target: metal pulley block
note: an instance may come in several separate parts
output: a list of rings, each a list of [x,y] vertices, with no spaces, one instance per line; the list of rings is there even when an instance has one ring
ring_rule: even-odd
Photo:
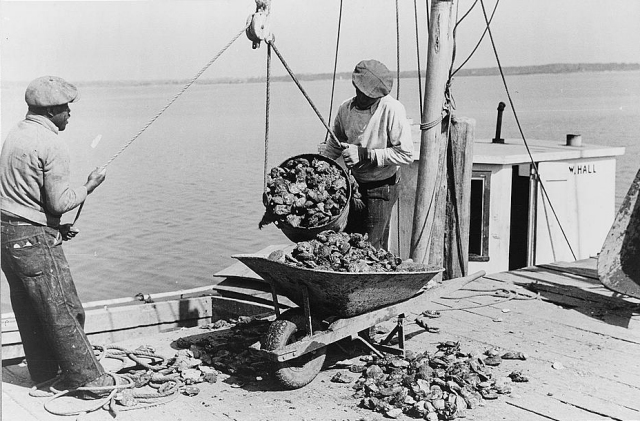
[[[256,12],[248,17],[247,24],[246,35],[252,42],[252,48],[255,49],[260,46],[261,41],[270,41],[274,38],[270,28],[270,1],[256,0],[256,6],[257,4]]]

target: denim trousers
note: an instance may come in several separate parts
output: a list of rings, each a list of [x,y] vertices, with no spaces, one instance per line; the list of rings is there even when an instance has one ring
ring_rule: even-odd
[[[385,180],[381,182],[368,183],[360,183],[359,188],[365,207],[362,209],[356,209],[352,204],[348,217],[348,221],[344,232],[367,234],[369,242],[376,248],[382,248],[388,251],[388,246],[391,214],[394,205],[398,198],[399,192],[399,185],[395,176],[389,180]]]
[[[105,371],[98,361],[84,331],[85,313],[73,282],[68,264],[62,248],[62,239],[57,229],[48,227],[2,221],[1,256],[1,265],[10,287],[10,298],[23,345],[31,378],[38,384],[57,375],[60,368],[64,377],[64,386],[72,388],[81,386],[103,375]]]

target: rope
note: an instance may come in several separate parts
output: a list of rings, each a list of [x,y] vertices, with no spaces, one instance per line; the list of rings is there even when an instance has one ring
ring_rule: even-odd
[[[337,32],[334,65],[332,80],[331,98],[330,103],[329,116],[328,118],[330,124],[332,120],[332,113],[334,98],[335,86],[337,70],[338,54],[339,50],[341,29],[342,16],[343,4],[343,0],[341,0],[340,3],[339,16]],[[326,132],[324,143],[326,143],[330,132]]]
[[[109,160],[102,168],[105,168],[129,146],[134,141],[152,124],[170,107],[201,75],[235,42],[246,30],[248,26],[248,23],[244,28],[227,43],[194,77],[163,107],[146,125],[117,152]]]
[[[430,7],[429,0],[426,0],[426,4],[427,30],[427,39],[429,39],[430,35]],[[426,90],[427,80],[427,73],[425,70],[425,88]],[[428,59],[428,53],[427,55],[427,61]],[[420,75],[417,76],[420,77]],[[421,116],[422,118],[422,113]]]
[[[280,60],[292,79],[296,84],[300,90],[303,95],[307,100],[314,111],[334,141],[339,144],[339,142],[333,132],[327,124],[315,105],[302,86],[298,80],[289,67],[272,40],[267,41],[267,43],[272,46],[274,51]]]
[[[396,0],[395,3],[396,32],[396,61],[397,75],[396,98],[399,102],[400,99],[400,34],[399,11],[399,4],[398,0]],[[399,195],[395,202],[396,210],[398,214],[396,231],[397,233],[397,240],[398,254],[401,255],[401,220],[400,216],[401,208],[401,201]]]
[[[487,28],[486,26],[479,40],[467,58],[452,74],[453,76],[464,67],[471,58],[475,53],[479,47],[484,37],[487,32]],[[489,20],[489,24],[491,23],[497,9],[500,0],[497,0],[494,6],[491,16]],[[474,7],[478,0],[476,0],[467,13],[457,22],[456,27],[463,21],[466,16],[470,13],[472,8]]]
[[[95,345],[94,349],[97,353],[96,358],[101,361],[105,358],[110,358],[120,360],[127,357],[138,366],[145,367],[144,372],[136,375],[131,373],[118,374],[113,372],[105,373],[113,378],[115,384],[110,386],[92,387],[81,387],[65,390],[59,390],[55,387],[62,382],[62,376],[47,381],[32,387],[29,394],[33,397],[46,397],[50,398],[44,403],[44,409],[55,415],[65,416],[74,415],[82,415],[103,408],[110,410],[114,416],[119,411],[124,411],[149,407],[166,403],[175,399],[184,386],[179,373],[175,372],[177,368],[177,359],[172,365],[167,366],[165,357],[161,356],[150,350],[142,348],[132,350],[119,346],[113,345],[101,346]],[[69,408],[68,401],[63,404],[63,409],[54,406],[54,402],[63,397],[77,395],[81,398],[86,397],[88,392],[91,396],[98,396],[97,399],[86,400],[87,404],[78,409]],[[133,404],[129,406],[125,403],[116,404],[127,397]],[[151,365],[141,360],[147,358],[153,360],[156,365]],[[147,392],[141,389],[145,386],[151,387],[156,392]],[[42,390],[46,385],[49,390]],[[169,375],[170,370],[175,373]],[[106,393],[104,397],[99,396]]]
[[[396,44],[397,74],[396,99],[400,101],[400,35],[399,12],[399,5],[398,0],[396,0],[395,3],[396,28]]]
[[[440,309],[440,312],[444,311],[463,310],[473,309],[501,304],[514,300],[536,300],[540,299],[540,295],[538,294],[534,296],[525,294],[511,289],[503,288],[498,288],[490,290],[480,290],[484,293],[470,295],[461,297],[439,297],[442,299],[449,299],[456,300],[472,298],[478,296],[490,296],[504,298],[504,300],[496,302],[474,305],[454,308]],[[492,292],[492,294],[487,294],[488,292]]]
[[[247,22],[247,25],[222,48],[215,57],[210,60],[169,102],[135,135],[127,142],[123,145],[121,149],[114,154],[101,169],[103,170],[127,148],[152,124],[194,83],[239,37],[244,33],[251,22]],[[76,223],[84,206],[84,202],[82,202],[79,207],[72,225]]]
[[[427,24],[427,28],[429,35],[430,33],[430,5],[429,0],[426,0],[426,10]]]
[[[265,135],[264,158],[264,166],[263,187],[263,191],[266,192],[267,190],[268,159],[269,143],[270,105],[270,97],[271,75],[271,44],[267,43],[267,48],[266,91],[266,102],[265,109],[266,107],[265,124]]]
[[[475,0],[474,2],[466,13],[457,21],[456,25],[459,25],[470,13],[476,5],[478,1],[479,0]]]
[[[415,22],[416,44],[417,70],[418,79],[419,95],[419,104],[420,116],[424,115],[423,114],[423,103],[422,99],[423,95],[422,86],[421,69],[420,54],[419,31],[418,17],[417,0],[414,0],[414,14]]]
[[[420,124],[420,128],[422,131],[426,131],[431,129],[437,126],[443,121],[443,117],[441,115],[439,118],[435,120],[428,123],[422,123]]]
[[[480,1],[487,29],[500,73],[511,108],[513,110],[516,123],[525,146],[534,170],[534,176],[538,179],[544,195],[548,202],[564,238],[574,259],[577,260],[577,258],[570,243],[553,205],[552,204],[545,187],[539,177],[538,166],[534,160],[520,123],[510,92],[508,88],[502,67],[499,58],[493,37],[490,27],[490,22],[487,15],[483,0]]]

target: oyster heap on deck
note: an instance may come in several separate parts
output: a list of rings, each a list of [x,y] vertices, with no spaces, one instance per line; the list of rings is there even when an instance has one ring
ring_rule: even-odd
[[[481,355],[461,352],[459,342],[448,341],[439,344],[435,353],[424,352],[416,355],[409,351],[405,358],[391,356],[384,358],[373,357],[367,365],[351,365],[350,371],[362,374],[353,387],[362,407],[383,413],[390,418],[397,418],[401,414],[414,418],[433,420],[451,420],[465,417],[466,410],[472,410],[487,400],[497,399],[499,395],[509,395],[512,390],[511,382],[525,382],[529,380],[521,375],[517,380],[514,376],[520,371],[514,371],[507,377],[494,377]]]
[[[340,214],[348,202],[348,180],[338,166],[317,158],[310,160],[298,157],[288,160],[281,166],[272,168],[267,178],[267,190],[264,195],[265,212],[259,224],[260,228],[270,223],[285,223],[292,227],[309,228],[318,227],[329,223],[332,218]]]

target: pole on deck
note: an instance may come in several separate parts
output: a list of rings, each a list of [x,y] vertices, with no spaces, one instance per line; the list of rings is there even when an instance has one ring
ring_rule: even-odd
[[[455,24],[457,0],[433,0],[431,10],[426,87],[424,97],[424,111],[421,121],[421,142],[416,195],[411,242],[410,256],[414,261],[442,266],[443,244],[442,238],[435,242],[435,250],[433,240],[444,234],[444,224],[439,215],[444,215],[446,203],[446,190],[444,186],[446,174],[446,137],[441,135],[441,121],[445,97],[445,91],[453,56],[454,41],[453,32]],[[442,227],[435,227],[437,221]]]

